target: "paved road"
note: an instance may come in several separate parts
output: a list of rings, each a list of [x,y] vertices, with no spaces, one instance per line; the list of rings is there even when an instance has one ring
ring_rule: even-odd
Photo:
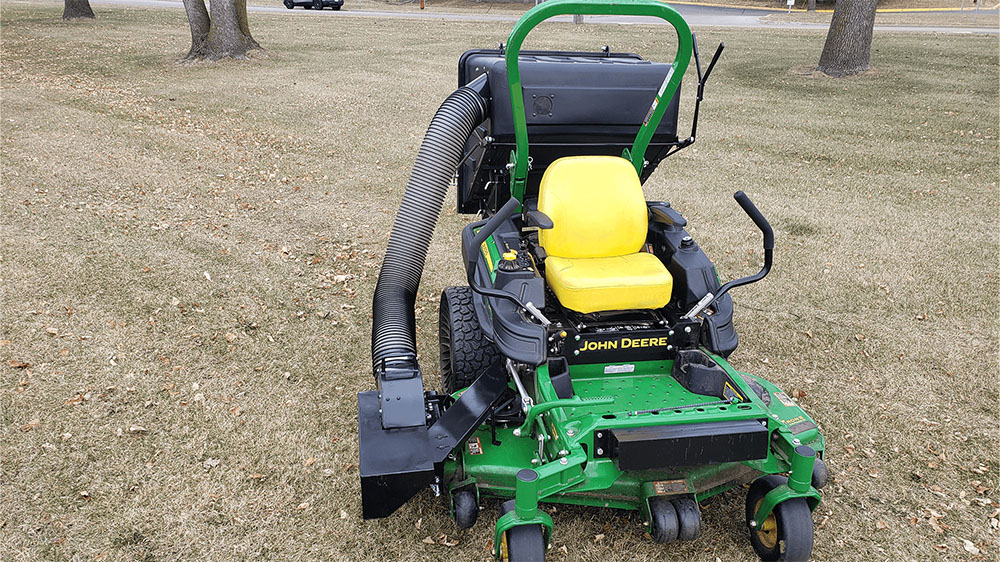
[[[477,13],[449,13],[426,11],[386,11],[355,9],[351,6],[357,0],[348,0],[343,11],[324,10],[286,9],[275,0],[275,5],[249,5],[247,11],[265,13],[282,13],[308,17],[368,17],[449,21],[516,21],[519,16],[515,14]],[[826,30],[829,26],[821,24],[763,21],[762,17],[782,10],[747,9],[680,4],[674,5],[692,27],[705,26],[738,27],[809,30]],[[974,28],[935,26],[875,26],[875,31],[896,32],[921,32],[959,34],[1000,34],[1000,27],[978,27]],[[178,0],[90,0],[94,4],[158,7],[181,9],[183,4]],[[586,16],[585,21],[624,24],[663,24],[663,20],[656,18],[617,16]],[[997,20],[999,12],[994,10],[979,12],[985,24]],[[558,21],[571,21],[569,16],[553,18]]]

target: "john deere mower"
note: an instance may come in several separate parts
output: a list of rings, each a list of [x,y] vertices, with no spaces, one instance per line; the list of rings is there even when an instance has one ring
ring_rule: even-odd
[[[763,560],[804,560],[812,553],[812,516],[827,478],[823,438],[813,420],[786,394],[766,380],[735,369],[727,360],[737,347],[730,290],[765,278],[771,267],[775,237],[767,220],[741,190],[734,198],[763,234],[763,269],[752,275],[722,283],[714,265],[688,233],[684,216],[667,202],[646,200],[641,187],[664,158],[694,143],[704,86],[723,49],[721,44],[703,73],[694,35],[676,9],[655,0],[549,0],[526,12],[500,48],[468,51],[458,61],[459,88],[439,107],[422,142],[388,245],[374,295],[372,357],[377,389],[358,394],[361,486],[364,518],[387,517],[424,488],[446,498],[457,527],[473,527],[483,502],[496,497],[503,503],[493,534],[494,555],[506,560],[543,560],[554,524],[539,502],[638,510],[653,541],[696,540],[701,530],[699,501],[747,484],[745,521],[753,547]],[[481,216],[462,231],[461,243],[467,286],[445,288],[441,296],[439,325],[441,392],[425,391],[415,341],[414,303],[433,229],[457,171],[457,211]],[[654,16],[671,23],[678,37],[673,63],[659,63],[605,48],[594,52],[521,51],[527,32],[549,17],[569,14]],[[699,76],[691,135],[683,140],[676,135],[680,84],[692,57]]]

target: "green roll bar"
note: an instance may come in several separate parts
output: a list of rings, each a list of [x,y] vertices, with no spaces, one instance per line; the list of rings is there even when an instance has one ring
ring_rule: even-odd
[[[687,23],[676,9],[658,0],[548,0],[526,12],[515,25],[510,35],[506,46],[505,57],[512,108],[516,148],[511,154],[511,195],[522,203],[527,179],[529,159],[527,127],[522,86],[518,62],[522,44],[528,33],[541,22],[558,15],[622,15],[658,17],[665,20],[675,28],[678,38],[678,46],[676,56],[666,77],[652,103],[630,149],[625,149],[622,156],[631,161],[639,175],[645,165],[645,152],[670,102],[660,103],[662,99],[670,100],[679,86],[691,58],[693,42],[691,31]]]

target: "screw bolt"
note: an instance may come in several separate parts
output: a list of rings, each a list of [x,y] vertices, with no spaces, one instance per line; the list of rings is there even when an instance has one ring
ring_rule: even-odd
[[[597,448],[596,450],[596,454],[598,455],[602,455],[604,454],[604,450],[601,448]]]
[[[691,333],[691,328],[692,327],[688,326],[684,328],[684,332],[687,333]]]
[[[568,459],[564,457],[562,458],[560,458],[559,463],[562,465],[567,465],[568,463]]]

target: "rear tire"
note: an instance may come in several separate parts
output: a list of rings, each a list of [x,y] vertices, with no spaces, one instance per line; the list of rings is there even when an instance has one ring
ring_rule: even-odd
[[[751,544],[760,558],[765,561],[778,561],[797,562],[809,560],[813,544],[813,525],[811,511],[805,498],[794,498],[777,504],[760,529],[749,527],[749,523],[753,520],[759,506],[766,494],[775,488],[787,482],[786,478],[775,475],[769,475],[756,480],[749,489],[746,501],[746,512]]]
[[[501,549],[501,560],[505,562],[544,562],[546,548],[543,530],[541,525],[521,525],[512,528],[505,532],[502,538]],[[514,500],[509,500],[502,505],[501,513],[504,514],[514,509]]]
[[[290,10],[294,8],[294,4],[293,0],[284,0],[283,4],[286,8]]]
[[[451,394],[470,385],[489,367],[500,360],[500,354],[494,343],[487,339],[479,324],[473,303],[473,293],[470,287],[448,287],[443,291],[440,304],[439,331],[440,371],[444,393]]]
[[[318,10],[322,10],[324,6],[322,0],[313,0],[312,4],[313,8]]]

